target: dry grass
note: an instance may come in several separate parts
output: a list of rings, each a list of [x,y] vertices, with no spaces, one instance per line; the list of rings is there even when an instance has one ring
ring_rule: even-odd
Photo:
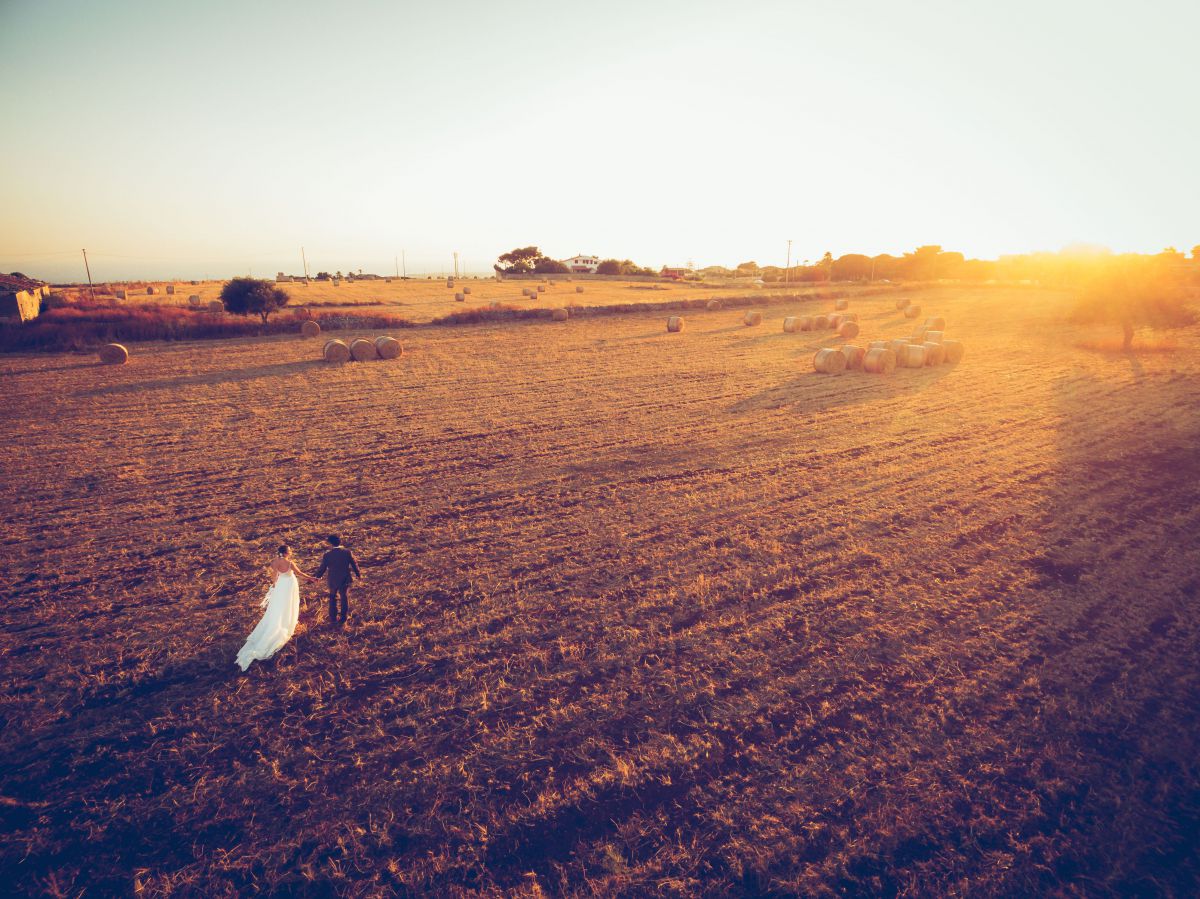
[[[1200,620],[1196,615],[1200,519],[1200,331],[1183,331],[1177,353],[1113,358],[1071,348],[1086,332],[1057,324],[1053,297],[1027,290],[919,294],[971,349],[962,365],[830,378],[811,372],[811,357],[833,334],[783,334],[779,323],[812,303],[766,307],[764,328],[744,328],[739,310],[689,312],[686,333],[667,335],[659,313],[410,331],[400,364],[331,367],[311,358],[313,343],[281,338],[145,346],[122,368],[68,357],[8,357],[0,362],[6,466],[0,489],[0,574],[4,582],[0,876],[14,894],[275,895],[987,895],[1196,893],[1200,799]],[[232,657],[257,616],[265,559],[286,538],[310,569],[329,530],[344,532],[365,567],[344,636],[324,632],[320,596],[308,587],[300,633],[277,658],[239,678]],[[890,296],[855,301],[866,342],[911,330]]]

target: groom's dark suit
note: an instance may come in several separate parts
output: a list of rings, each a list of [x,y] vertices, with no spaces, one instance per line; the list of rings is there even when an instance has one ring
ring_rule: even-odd
[[[344,624],[348,616],[348,590],[353,576],[362,576],[351,551],[347,547],[337,546],[326,552],[316,573],[316,578],[326,573],[329,590],[329,624]]]

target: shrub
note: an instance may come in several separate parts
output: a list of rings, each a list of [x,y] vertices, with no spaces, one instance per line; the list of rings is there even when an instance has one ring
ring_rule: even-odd
[[[237,277],[227,282],[221,292],[220,298],[227,312],[240,315],[258,314],[265,325],[271,313],[287,305],[289,297],[286,291],[265,280],[243,277]]]

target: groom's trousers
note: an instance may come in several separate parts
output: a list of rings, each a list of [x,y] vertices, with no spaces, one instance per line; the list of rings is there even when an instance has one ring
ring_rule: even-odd
[[[329,621],[330,625],[344,624],[348,616],[348,589],[350,585],[349,577],[338,585],[329,583]]]

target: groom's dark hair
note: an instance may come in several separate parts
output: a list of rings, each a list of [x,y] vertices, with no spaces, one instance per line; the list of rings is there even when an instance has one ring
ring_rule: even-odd
[[[333,546],[339,546],[341,541],[339,535],[329,535],[327,538],[327,542]]]

